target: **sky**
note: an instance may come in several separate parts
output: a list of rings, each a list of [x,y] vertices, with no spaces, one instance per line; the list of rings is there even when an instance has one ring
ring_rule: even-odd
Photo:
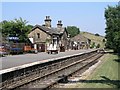
[[[119,3],[117,2],[9,2],[5,1],[7,2],[2,2],[2,20],[0,20],[0,21],[7,20],[12,20],[16,18],[22,17],[23,19],[28,21],[28,24],[36,25],[37,24],[41,25],[44,24],[44,20],[46,16],[50,16],[50,17],[52,20],[51,25],[52,23],[52,27],[56,27],[58,20],[62,20],[63,25],[64,27],[71,26],[76,26],[81,29],[79,30],[81,31],[85,31],[93,33],[97,33],[104,36],[105,34],[105,21],[104,12],[108,5],[113,6],[117,5]]]

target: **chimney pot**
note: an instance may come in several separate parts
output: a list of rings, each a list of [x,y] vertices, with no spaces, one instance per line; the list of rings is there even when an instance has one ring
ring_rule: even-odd
[[[48,16],[48,19],[50,19],[50,16]]]
[[[58,24],[61,24],[62,23],[61,19],[59,22],[58,20]]]
[[[46,16],[46,19],[44,20],[45,22],[45,26],[48,28],[52,27],[51,26],[51,21],[50,16]]]
[[[62,28],[62,24],[63,25],[61,20],[59,20],[57,26],[58,28]]]

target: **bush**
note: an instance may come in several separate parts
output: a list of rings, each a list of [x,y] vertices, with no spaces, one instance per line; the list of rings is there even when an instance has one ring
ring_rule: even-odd
[[[97,44],[96,48],[100,48],[100,44]]]
[[[100,36],[97,32],[95,35],[96,36]]]
[[[95,42],[93,42],[90,47],[91,48],[95,48]]]

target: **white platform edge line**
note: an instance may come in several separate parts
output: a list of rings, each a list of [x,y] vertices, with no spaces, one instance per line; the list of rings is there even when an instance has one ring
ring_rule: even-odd
[[[2,70],[0,70],[0,75],[6,73],[16,70],[22,69],[28,67],[39,64],[45,63],[51,61],[65,58],[75,56],[80,55],[94,51],[96,50],[91,50],[93,51],[83,52],[77,54],[69,55],[61,57],[55,58],[44,60],[34,62],[22,65],[13,67],[11,68],[6,69]]]

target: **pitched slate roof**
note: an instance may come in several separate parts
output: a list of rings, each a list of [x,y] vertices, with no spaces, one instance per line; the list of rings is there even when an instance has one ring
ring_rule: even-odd
[[[55,34],[60,35],[64,33],[65,29],[64,27],[60,28],[52,28],[54,27],[50,28],[46,28],[45,26],[35,25],[32,30],[32,31],[37,28],[38,28],[50,35],[51,35]]]

